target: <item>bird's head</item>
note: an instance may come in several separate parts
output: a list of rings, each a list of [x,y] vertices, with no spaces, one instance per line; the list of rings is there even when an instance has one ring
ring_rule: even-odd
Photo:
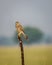
[[[16,21],[15,26],[16,28],[19,23],[19,21]]]
[[[20,23],[18,22],[20,21],[16,21],[16,24]]]

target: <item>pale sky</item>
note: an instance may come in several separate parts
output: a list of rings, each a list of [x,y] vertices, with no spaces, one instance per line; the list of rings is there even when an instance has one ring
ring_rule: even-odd
[[[24,26],[31,26],[39,28],[44,32],[48,34],[51,34],[52,36],[52,0],[0,0],[0,35],[12,36],[14,34],[15,28],[15,22],[16,20],[20,21],[20,23]]]

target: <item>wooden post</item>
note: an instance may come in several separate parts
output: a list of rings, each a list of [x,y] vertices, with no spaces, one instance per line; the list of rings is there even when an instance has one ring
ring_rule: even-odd
[[[19,43],[20,43],[21,55],[21,59],[22,65],[24,65],[24,55],[23,44],[21,39],[18,35]]]

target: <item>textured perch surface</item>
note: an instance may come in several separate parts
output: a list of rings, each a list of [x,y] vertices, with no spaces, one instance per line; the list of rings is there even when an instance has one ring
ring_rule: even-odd
[[[22,65],[24,65],[24,53],[22,41],[20,37],[18,36],[19,41],[20,43],[21,53],[21,57]]]

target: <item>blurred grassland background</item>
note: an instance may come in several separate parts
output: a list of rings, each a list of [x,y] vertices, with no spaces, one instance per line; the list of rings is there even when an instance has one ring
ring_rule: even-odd
[[[24,46],[24,53],[25,61],[25,65],[52,65],[52,46],[42,46],[37,45],[33,46]],[[0,50],[0,65],[21,65],[21,56],[20,47],[16,46],[17,47],[1,47]]]

